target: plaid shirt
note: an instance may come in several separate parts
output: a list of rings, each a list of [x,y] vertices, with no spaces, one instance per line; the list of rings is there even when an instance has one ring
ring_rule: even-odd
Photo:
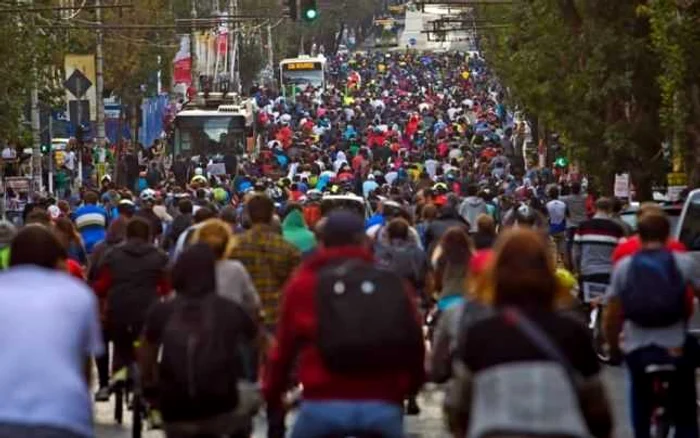
[[[279,234],[273,231],[271,227],[262,225],[255,225],[252,229],[239,236],[236,244],[230,254],[231,259],[239,260],[245,266],[251,277],[261,300],[264,313],[264,321],[267,326],[274,326],[277,322],[279,308],[283,286],[296,268],[301,262],[301,255],[299,251]]]

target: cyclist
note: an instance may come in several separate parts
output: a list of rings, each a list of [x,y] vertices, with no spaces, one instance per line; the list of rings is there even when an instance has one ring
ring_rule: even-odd
[[[387,438],[403,437],[403,400],[408,396],[416,393],[422,383],[424,354],[417,312],[408,287],[396,275],[398,289],[381,289],[381,293],[372,294],[376,280],[360,280],[355,283],[356,278],[372,270],[373,259],[361,217],[351,212],[339,211],[330,213],[321,230],[322,248],[304,263],[285,288],[276,341],[269,354],[263,386],[266,400],[270,406],[280,406],[295,357],[299,357],[298,374],[305,393],[291,438],[321,438],[341,434],[375,433]],[[356,322],[366,327],[377,322],[377,318],[408,323],[386,329],[406,335],[404,348],[394,350],[391,345],[380,344],[385,351],[397,352],[392,358],[394,366],[387,368],[360,366],[358,363],[387,355],[375,350],[375,355],[329,354],[338,351],[332,347],[347,345],[346,339],[337,344],[331,339],[344,339],[343,334],[357,330]],[[344,325],[334,325],[335,319],[329,313],[317,311],[315,300],[327,301],[319,297],[332,298],[344,292],[346,283],[350,287],[357,283],[367,295],[397,298],[404,306],[382,306],[360,312],[350,302],[337,316],[350,324],[352,331]],[[317,290],[325,272],[331,273],[331,268],[343,265],[353,272],[333,269],[333,273],[347,272],[348,277],[343,277],[332,283],[333,290]],[[348,299],[361,296],[360,291],[347,294]],[[376,340],[387,332],[376,330]],[[365,341],[377,345],[364,337],[359,337],[360,345]],[[351,344],[358,348],[356,335]],[[322,342],[321,335],[330,342]],[[365,344],[359,350],[364,352]]]
[[[579,274],[580,290],[583,295],[584,301],[589,302],[593,297],[594,292],[592,284],[609,285],[612,271],[612,255],[619,242],[623,239],[625,234],[624,229],[612,218],[613,202],[610,198],[601,198],[596,201],[596,212],[592,219],[586,220],[579,224],[574,236],[574,244],[572,250],[573,270]]]
[[[54,437],[77,438],[94,436],[92,410],[89,394],[90,368],[85,366],[89,357],[102,354],[103,345],[100,333],[95,297],[85,285],[63,274],[68,253],[48,227],[35,225],[26,227],[17,234],[11,245],[10,268],[3,273],[0,297],[0,334],[3,353],[0,358],[0,435],[6,437]]]
[[[697,345],[687,333],[687,319],[692,312],[693,298],[688,286],[696,291],[700,289],[700,270],[689,255],[672,252],[667,246],[670,230],[670,224],[666,215],[659,210],[651,209],[640,216],[638,224],[640,251],[619,261],[613,273],[604,316],[604,328],[607,340],[614,352],[621,347],[629,370],[632,422],[636,438],[648,438],[650,434],[650,422],[655,400],[652,377],[646,372],[649,365],[672,365],[675,369],[670,378],[668,405],[670,418],[676,429],[676,437],[698,437],[695,377],[695,360]]]
[[[158,242],[163,232],[163,226],[161,218],[154,212],[154,208],[158,194],[154,189],[144,189],[139,196],[141,202],[138,210],[135,215],[136,217],[140,217],[149,222],[151,229],[151,238]]]
[[[99,296],[107,296],[107,321],[110,337],[114,345],[114,358],[112,370],[116,371],[133,362],[133,345],[139,335],[149,307],[157,300],[159,295],[166,295],[171,291],[167,281],[166,268],[168,259],[166,254],[153,245],[150,223],[139,217],[133,217],[127,225],[125,242],[112,248],[102,259],[93,288]]]

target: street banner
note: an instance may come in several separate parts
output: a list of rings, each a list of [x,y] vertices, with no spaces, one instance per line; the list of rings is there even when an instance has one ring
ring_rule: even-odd
[[[95,54],[69,54],[65,56],[64,63],[65,77],[64,86],[67,90],[66,97],[69,109],[73,107],[77,109],[71,114],[71,122],[75,124],[76,122],[85,123],[96,120],[96,113],[97,95],[96,91]],[[89,120],[83,120],[83,114],[89,114]],[[83,104],[87,104],[88,109],[82,108]],[[72,120],[77,117],[81,120]]]

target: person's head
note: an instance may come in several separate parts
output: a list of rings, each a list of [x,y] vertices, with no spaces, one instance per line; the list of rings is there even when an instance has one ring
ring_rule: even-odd
[[[258,194],[251,197],[246,205],[247,210],[250,220],[253,225],[257,225],[261,224],[266,225],[270,225],[272,221],[274,213],[274,202],[268,197],[262,194]]]
[[[186,298],[202,298],[208,295],[216,292],[216,258],[214,253],[210,247],[204,243],[197,243],[188,247],[177,259],[172,271],[172,284],[178,296]]]
[[[558,199],[560,192],[559,187],[557,186],[553,186],[548,189],[548,197],[551,199]]]
[[[665,212],[661,211],[648,211],[639,217],[637,226],[638,232],[642,245],[654,245],[661,246],[665,245],[670,236],[670,223]]]
[[[16,235],[17,233],[17,229],[10,221],[0,220],[0,248],[3,248],[10,244]]]
[[[389,222],[387,226],[387,232],[389,240],[393,241],[396,240],[404,241],[408,240],[409,236],[409,232],[410,226],[408,222],[403,218],[397,217]]]
[[[24,224],[29,225],[41,225],[47,227],[51,227],[52,221],[50,215],[47,211],[41,208],[35,208],[28,214]]]
[[[59,209],[63,215],[67,216],[69,215],[71,210],[70,208],[70,204],[65,200],[61,200],[59,201],[58,201],[57,205]]]
[[[127,218],[131,218],[134,214],[135,210],[135,205],[131,200],[127,199],[122,199],[117,206],[117,210],[120,216]]]
[[[479,187],[475,184],[469,184],[467,187],[467,196],[477,196],[479,191]]]
[[[576,181],[574,181],[571,185],[571,193],[574,195],[580,195],[582,190],[582,186],[580,182]]]
[[[447,230],[440,240],[439,245],[440,251],[439,260],[448,265],[455,265],[467,267],[471,258],[473,251],[473,241],[463,227],[452,227]]]
[[[220,219],[229,225],[229,227],[233,227],[237,225],[238,221],[238,214],[234,206],[227,206],[223,209],[222,209],[219,215]]]
[[[95,205],[98,203],[99,197],[97,193],[93,191],[87,191],[84,195],[84,201],[86,205]]]
[[[319,224],[320,228],[320,239],[324,247],[329,248],[347,246],[362,246],[367,244],[363,218],[357,214],[350,211],[338,210],[332,212]]]
[[[481,214],[476,218],[477,231],[481,234],[489,235],[494,237],[496,234],[496,224],[492,216],[485,214]]]
[[[427,204],[422,208],[421,213],[421,217],[423,221],[431,221],[437,218],[438,212],[438,207],[433,204]]]
[[[640,206],[636,213],[638,220],[644,215],[651,213],[660,214],[664,214],[663,208],[658,204],[654,202],[643,202]]]
[[[497,241],[493,264],[494,304],[498,307],[506,307],[511,306],[523,308],[553,309],[557,292],[557,283],[554,266],[547,240],[536,230],[515,228],[508,231]]]
[[[54,224],[54,228],[60,241],[68,248],[71,243],[77,243],[80,241],[80,237],[73,223],[70,219],[63,217],[56,219]]]
[[[33,265],[48,269],[54,269],[63,270],[68,257],[66,248],[61,243],[54,233],[47,227],[36,225],[29,225],[20,230],[13,240],[10,247],[10,255],[9,266]]]
[[[201,223],[205,221],[216,217],[216,213],[211,209],[207,207],[200,207],[194,215],[193,218],[195,224]]]
[[[200,226],[195,233],[193,242],[203,243],[209,246],[217,259],[223,259],[231,239],[232,233],[230,225],[219,219],[209,219]]]
[[[181,214],[186,215],[191,215],[193,211],[193,204],[191,200],[189,199],[181,199],[178,203],[178,209]]]
[[[613,212],[614,208],[614,203],[612,199],[605,197],[600,197],[596,202],[596,209],[597,213],[610,216]]]
[[[128,221],[126,228],[126,236],[127,240],[137,240],[147,242],[151,241],[152,233],[151,227],[150,223],[146,220],[140,217],[133,217]]]

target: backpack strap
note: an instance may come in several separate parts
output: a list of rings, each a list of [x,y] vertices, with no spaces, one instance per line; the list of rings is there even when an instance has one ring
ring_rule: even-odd
[[[503,311],[503,316],[506,322],[514,326],[534,344],[547,358],[560,364],[565,370],[570,379],[575,390],[577,391],[579,378],[578,373],[573,367],[568,359],[561,351],[544,331],[516,308],[510,307]]]

